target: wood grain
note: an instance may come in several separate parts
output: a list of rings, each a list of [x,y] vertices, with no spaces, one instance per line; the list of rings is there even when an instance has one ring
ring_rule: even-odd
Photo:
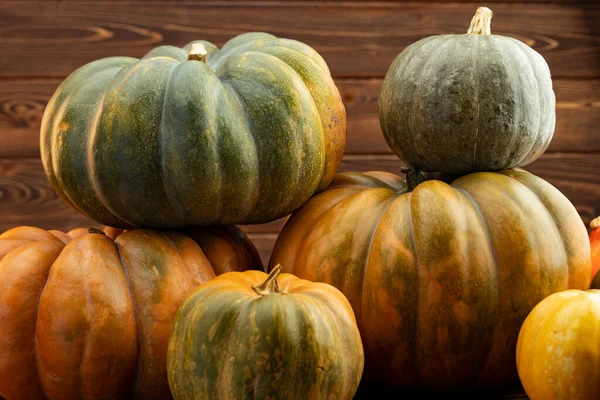
[[[36,158],[10,159],[0,158],[0,232],[17,225],[34,225],[47,229],[69,230],[79,226],[99,226],[97,224],[84,217],[61,201],[51,189],[46,179],[40,160]],[[579,153],[563,154],[557,153],[544,155],[526,169],[549,181],[573,202],[586,225],[596,216],[600,214],[600,154],[585,154]],[[398,173],[402,164],[394,155],[346,155],[338,171],[360,171],[379,170]],[[282,226],[284,218],[267,224],[243,226],[246,232],[256,234],[276,234]]]
[[[52,79],[50,80],[21,80],[0,82],[2,89],[0,93],[0,157],[39,157],[39,134],[40,122],[47,102],[62,80]],[[600,79],[590,80],[556,79],[553,84],[557,100],[557,123],[555,135],[547,152],[600,152],[600,104]],[[378,113],[378,101],[381,84],[381,79],[346,79],[340,78],[335,81],[341,93],[347,111],[348,137],[346,154],[390,154],[391,150],[387,145],[381,132]]]
[[[330,2],[195,2],[191,3],[121,2],[96,1],[92,2],[4,1],[0,4],[0,54],[11,56],[0,64],[1,79],[25,77],[50,77],[63,78],[81,65],[99,58],[114,55],[141,56],[159,44],[183,45],[194,39],[204,38],[220,46],[233,36],[250,31],[263,31],[302,41],[318,50],[328,63],[335,77],[383,77],[392,60],[408,45],[422,38],[437,34],[466,32],[478,3]],[[520,2],[493,4],[492,32],[515,37],[530,45],[546,58],[555,77],[600,77],[599,34],[600,4],[556,3],[552,5]]]

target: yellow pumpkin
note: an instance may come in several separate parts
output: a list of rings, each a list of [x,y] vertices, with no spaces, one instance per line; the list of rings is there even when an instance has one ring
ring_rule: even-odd
[[[518,336],[516,355],[518,373],[527,395],[533,400],[596,400],[600,398],[600,290],[592,289],[586,291],[576,290],[567,290],[550,295],[539,303],[526,318]]]

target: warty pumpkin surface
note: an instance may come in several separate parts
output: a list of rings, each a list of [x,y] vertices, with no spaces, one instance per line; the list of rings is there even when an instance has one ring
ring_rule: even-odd
[[[531,400],[595,400],[600,398],[600,314],[600,290],[569,290],[551,295],[540,302],[527,317],[519,333],[516,355],[518,370],[522,385]]]
[[[528,165],[544,153],[553,138],[555,126],[555,100],[549,68],[545,60],[540,54],[520,40],[505,36],[492,34],[490,30],[491,10],[480,6],[467,33],[430,36],[411,44],[398,55],[386,73],[382,86],[379,103],[380,124],[387,143],[401,159],[423,171],[459,174],[484,171],[496,171]]]
[[[483,172],[463,176],[449,184],[439,180],[420,181],[421,175],[413,169],[407,175],[412,191],[408,192],[405,180],[386,172],[340,173],[334,179],[328,190],[315,196],[287,220],[276,242],[270,261],[270,267],[280,264],[285,272],[307,279],[333,284],[347,296],[355,313],[365,349],[365,379],[369,382],[383,382],[401,387],[424,387],[443,390],[464,387],[490,387],[518,380],[515,362],[515,348],[519,329],[526,316],[541,299],[555,292],[571,288],[588,289],[591,279],[590,250],[585,226],[571,202],[548,182],[526,171],[515,169],[499,173]]]
[[[207,41],[194,41],[182,48],[159,46],[140,59],[127,57],[109,57],[92,62],[76,70],[59,86],[44,111],[40,143],[43,166],[53,188],[61,198],[83,214],[105,225],[123,228],[140,227],[155,228],[258,223],[270,221],[288,214],[303,204],[314,192],[327,186],[341,161],[346,139],[346,113],[337,88],[323,59],[314,49],[300,42],[257,32],[238,35],[219,49]]]
[[[177,313],[168,349],[168,368],[169,384],[175,400],[212,399],[330,399],[351,400],[355,394],[363,372],[364,356],[360,335],[351,306],[343,294],[331,285],[299,279],[291,274],[279,275],[280,267],[275,267],[269,275],[259,271],[233,272],[222,275],[202,285],[188,297]]]
[[[18,227],[0,234],[0,397],[9,400],[62,399],[171,399],[167,380],[166,361],[168,338],[176,311],[189,293],[198,285],[228,271],[262,268],[255,248],[238,228],[216,228],[190,229],[185,233],[171,231],[133,230],[121,233],[106,229],[113,239],[99,231],[78,229],[71,232],[47,231],[33,227]]]

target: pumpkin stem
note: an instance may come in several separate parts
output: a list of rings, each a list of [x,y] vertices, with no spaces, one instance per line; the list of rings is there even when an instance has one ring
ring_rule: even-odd
[[[277,280],[279,275],[281,271],[281,265],[277,264],[269,274],[266,280],[260,285],[251,287],[260,295],[265,295],[285,293],[287,291],[280,287]]]
[[[493,14],[492,10],[486,7],[478,7],[476,13],[472,19],[467,33],[470,34],[487,35],[491,34],[491,30],[490,25]]]
[[[201,62],[206,62],[207,55],[207,51],[203,43],[193,43],[190,48],[187,58],[188,61],[193,60]]]
[[[600,228],[600,216],[592,220],[590,224],[590,227],[592,230]]]
[[[416,167],[412,166],[405,166],[400,169],[402,173],[406,174],[407,192],[411,192],[420,184],[425,181],[425,177],[422,174]]]
[[[88,229],[88,233],[95,234],[100,234],[105,235],[105,234],[102,230],[95,228],[91,227]]]

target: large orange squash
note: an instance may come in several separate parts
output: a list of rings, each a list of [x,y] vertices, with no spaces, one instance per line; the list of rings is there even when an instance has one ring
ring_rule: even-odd
[[[402,387],[450,388],[472,386],[494,386],[518,379],[515,363],[515,348],[519,330],[526,316],[537,303],[552,293],[569,288],[588,289],[591,279],[590,250],[586,229],[578,213],[566,197],[546,181],[527,172],[515,169],[498,173],[484,172],[467,175],[448,183],[438,180],[421,181],[422,177],[415,169],[409,172],[409,192],[403,179],[393,174],[378,172],[338,174],[327,190],[315,196],[289,218],[277,240],[270,262],[271,267],[281,263],[284,271],[305,279],[333,284],[347,296],[354,309],[365,348],[365,376],[368,381],[382,381]]]
[[[80,229],[68,233],[44,230],[32,227],[18,227],[0,234],[0,397],[7,400],[64,399],[117,399],[122,398],[163,399],[171,397],[167,381],[166,362],[168,339],[175,314],[186,296],[198,285],[223,272],[261,267],[256,249],[238,228],[207,228],[176,232],[144,230],[119,231],[107,230],[114,240],[96,229],[88,233]]]

